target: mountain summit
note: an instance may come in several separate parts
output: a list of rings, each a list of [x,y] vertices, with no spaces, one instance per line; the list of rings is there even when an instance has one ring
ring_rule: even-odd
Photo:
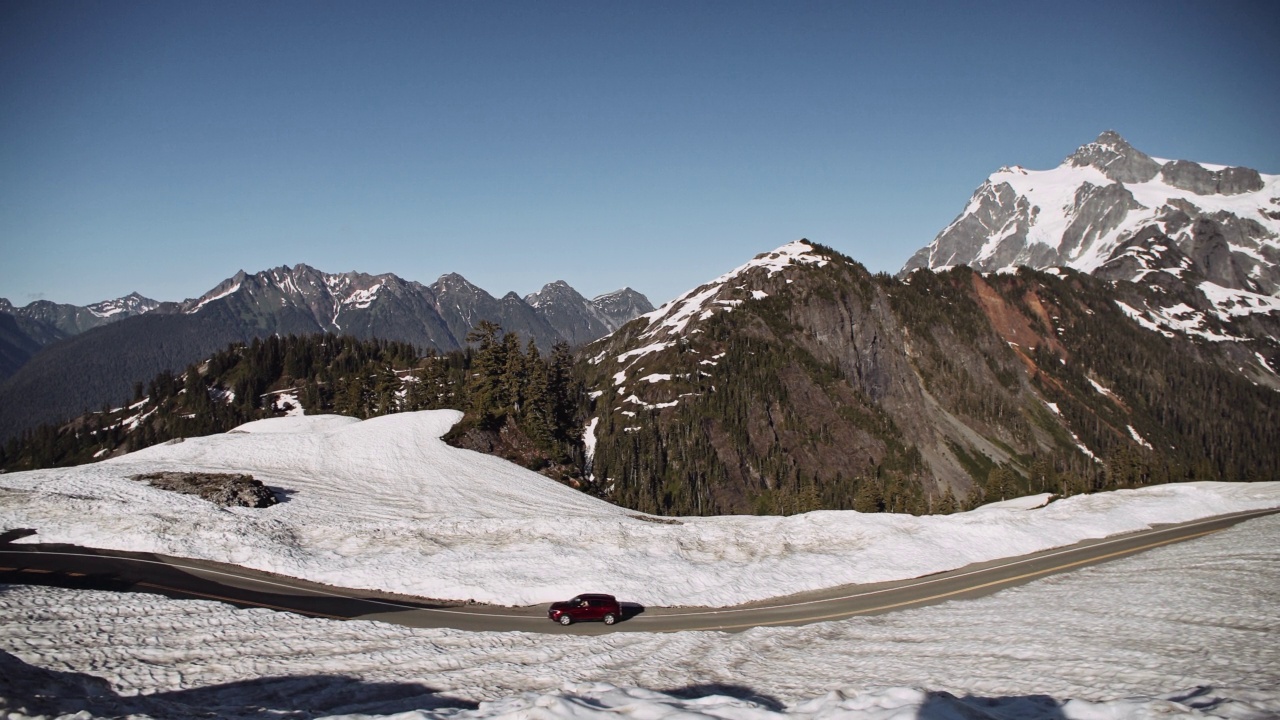
[[[1133,249],[1134,239],[1165,237],[1204,274],[1230,289],[1270,295],[1280,292],[1280,175],[1264,175],[1250,168],[1209,165],[1183,160],[1160,160],[1140,152],[1114,131],[1106,131],[1068,156],[1056,169],[1037,171],[1016,166],[999,169],[976,190],[963,212],[905,264],[902,274],[918,268],[938,269],[963,264],[985,272],[1024,266],[1035,268],[1066,267],[1092,273]],[[1128,279],[1141,280],[1144,268],[1136,268]]]
[[[963,212],[905,264],[900,277],[920,268],[939,270],[963,264],[984,272],[1005,272],[1023,265],[1034,269],[1069,268],[1110,281],[1129,281],[1155,291],[1126,306],[1130,315],[1151,331],[1192,335],[1215,343],[1232,342],[1242,345],[1237,364],[1275,374],[1255,351],[1265,347],[1280,347],[1280,175],[1264,175],[1252,169],[1153,158],[1137,150],[1114,131],[1107,131],[1066,158],[1056,169],[1038,171],[1008,166],[991,175],[975,192]]]

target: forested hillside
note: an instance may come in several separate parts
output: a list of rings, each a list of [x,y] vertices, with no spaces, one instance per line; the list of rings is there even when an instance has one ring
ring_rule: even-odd
[[[1152,331],[1133,321],[1118,305],[1156,291],[1131,283],[1109,283],[1077,272],[982,275],[963,267],[939,274],[921,270],[902,280],[871,273],[831,249],[803,242],[766,254],[585,349],[587,387],[599,394],[589,414],[596,449],[590,470],[605,497],[635,509],[664,514],[793,513],[825,507],[936,513],[1032,492],[1072,493],[1192,479],[1241,480],[1275,477],[1280,467],[1274,428],[1280,427],[1280,394],[1235,372],[1234,360],[1242,351],[1275,361],[1278,349],[1259,340],[1247,347]]]
[[[300,410],[308,414],[332,413],[364,418],[403,411],[444,408],[473,409],[464,426],[483,438],[507,430],[506,437],[518,436],[524,463],[537,467],[561,466],[581,459],[580,440],[574,433],[582,389],[572,381],[572,359],[566,345],[557,345],[545,360],[532,342],[523,349],[516,334],[505,334],[493,323],[482,323],[475,333],[476,349],[443,354],[423,352],[406,343],[327,335],[274,337],[235,344],[178,374],[162,372],[146,383],[135,382],[131,405],[87,414],[67,423],[43,425],[9,441],[0,451],[0,467],[10,471],[81,463],[125,453],[170,440],[227,431],[245,422]],[[491,450],[507,450],[507,445],[495,441]]]

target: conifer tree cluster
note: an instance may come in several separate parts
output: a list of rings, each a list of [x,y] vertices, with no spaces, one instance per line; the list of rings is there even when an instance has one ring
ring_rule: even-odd
[[[554,464],[580,466],[582,457],[581,420],[585,388],[575,372],[575,360],[567,344],[562,342],[554,345],[548,358],[544,359],[532,339],[522,348],[519,336],[513,333],[502,334],[502,328],[493,322],[481,321],[466,338],[473,347],[466,385],[467,416],[446,438],[452,442],[474,428],[484,432],[495,433],[510,425],[519,429]]]
[[[517,334],[501,335],[501,327],[485,322],[474,333],[479,348],[445,354],[423,353],[406,343],[329,335],[273,337],[235,344],[178,374],[165,371],[146,383],[136,382],[132,402],[125,407],[91,412],[67,423],[43,425],[17,436],[0,448],[0,469],[21,470],[77,464],[171,440],[223,432],[250,421],[281,414],[286,404],[299,406],[308,414],[335,413],[362,419],[404,411],[449,408],[465,410],[484,427],[498,427],[511,416],[537,445],[565,463],[581,457],[580,438],[574,431],[582,392],[567,346],[557,346],[546,361],[532,342],[522,351]]]

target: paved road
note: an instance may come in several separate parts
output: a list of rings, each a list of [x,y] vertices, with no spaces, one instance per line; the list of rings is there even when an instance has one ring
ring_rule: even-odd
[[[1016,558],[998,560],[915,579],[875,584],[846,586],[727,608],[645,608],[624,602],[625,621],[611,627],[594,622],[561,627],[546,619],[546,605],[514,608],[428,600],[328,586],[224,564],[148,554],[109,551],[65,545],[3,544],[13,536],[0,537],[0,583],[45,585],[154,593],[176,598],[214,599],[242,607],[264,607],[320,617],[382,621],[415,627],[445,627],[476,631],[521,631],[560,634],[598,634],[604,632],[667,632],[693,630],[741,631],[756,626],[807,624],[977,597],[1055,573],[1064,572],[1210,534],[1249,519],[1280,512],[1279,508],[1239,513],[1096,540]]]

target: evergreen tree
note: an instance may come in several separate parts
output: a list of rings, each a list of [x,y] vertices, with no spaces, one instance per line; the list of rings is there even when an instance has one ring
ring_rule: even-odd
[[[509,404],[506,392],[507,386],[503,377],[507,366],[506,349],[504,343],[497,339],[502,327],[490,321],[482,321],[467,335],[467,342],[476,344],[467,387],[470,407],[478,426],[488,430],[497,429],[505,420]]]

